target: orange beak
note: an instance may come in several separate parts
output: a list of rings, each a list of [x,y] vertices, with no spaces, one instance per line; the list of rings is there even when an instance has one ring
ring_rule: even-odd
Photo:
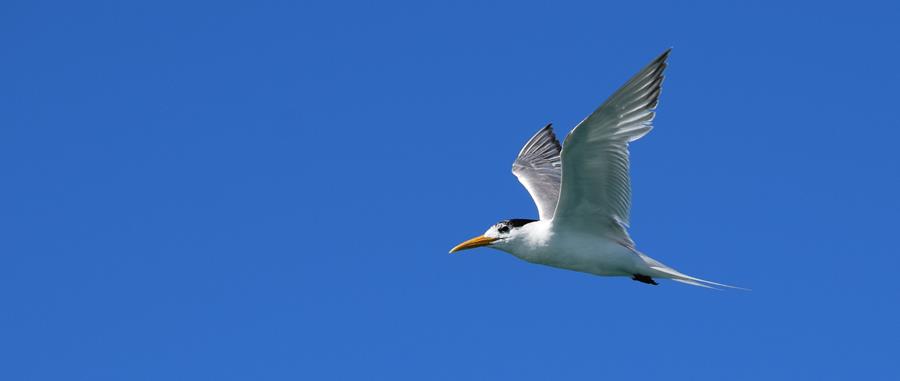
[[[463,242],[453,248],[449,252],[451,254],[458,251],[465,250],[488,245],[497,240],[497,238],[491,238],[483,236],[479,236]]]

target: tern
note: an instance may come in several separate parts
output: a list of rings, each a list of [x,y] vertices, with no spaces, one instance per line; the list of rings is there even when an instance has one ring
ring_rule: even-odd
[[[511,219],[494,224],[482,235],[463,242],[451,249],[450,253],[481,247],[498,249],[528,262],[603,276],[625,276],[645,284],[658,285],[654,278],[668,279],[692,285],[711,288],[718,287],[739,288],[686,275],[640,252],[627,232],[631,202],[628,145],[651,131],[669,53],[668,49],[637,73],[569,133],[562,146],[558,141],[550,124],[539,130],[522,148],[512,166],[512,171],[531,196],[538,210],[539,220]]]

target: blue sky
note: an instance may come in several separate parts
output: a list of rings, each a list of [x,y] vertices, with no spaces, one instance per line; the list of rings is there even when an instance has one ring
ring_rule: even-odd
[[[585,379],[782,380],[898,379],[899,315],[896,236],[900,164],[896,110],[900,37],[897,2],[808,3],[640,2],[531,3],[519,2],[66,2],[8,1],[0,5],[0,173],[0,378],[7,380]],[[645,63],[674,46],[654,131],[632,146],[633,205],[631,233],[639,249],[690,274],[755,289],[751,292],[717,292],[666,282],[655,288],[623,278],[602,278],[527,264],[500,252],[482,249],[449,256],[447,249],[504,218],[537,216],[533,204],[509,171],[514,156],[530,135],[550,121],[564,134]]]

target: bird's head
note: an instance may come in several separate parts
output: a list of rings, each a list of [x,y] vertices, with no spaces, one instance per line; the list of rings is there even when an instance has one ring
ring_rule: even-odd
[[[524,219],[511,219],[500,221],[492,226],[482,235],[468,240],[461,243],[450,250],[451,253],[483,246],[492,246],[498,249],[512,240],[521,232],[522,227],[529,223],[533,222],[536,220]]]

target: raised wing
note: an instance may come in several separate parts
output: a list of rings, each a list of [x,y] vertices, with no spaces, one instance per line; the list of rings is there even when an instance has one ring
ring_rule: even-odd
[[[561,179],[560,144],[557,140],[550,124],[548,124],[534,135],[524,146],[513,163],[512,172],[529,192],[538,209],[541,220],[553,218],[558,199]]]
[[[562,152],[562,180],[560,197],[554,216],[554,224],[566,225],[605,234],[629,246],[634,246],[627,233],[631,200],[628,144],[649,132],[658,100],[669,50],[667,50],[628,81],[589,116],[576,126],[566,138]]]

